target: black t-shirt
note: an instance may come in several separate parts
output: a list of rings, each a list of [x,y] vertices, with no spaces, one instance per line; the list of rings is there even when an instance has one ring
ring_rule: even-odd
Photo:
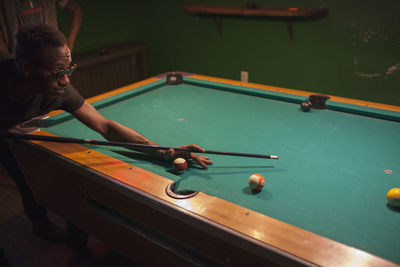
[[[31,119],[34,117],[45,115],[51,111],[59,109],[64,110],[71,113],[81,107],[84,102],[83,98],[73,86],[69,85],[63,94],[55,98],[48,98],[41,95],[35,95],[27,99],[23,102],[16,102],[12,92],[15,92],[10,84],[9,79],[15,75],[14,58],[2,59],[0,58],[0,129],[9,129],[23,122]]]

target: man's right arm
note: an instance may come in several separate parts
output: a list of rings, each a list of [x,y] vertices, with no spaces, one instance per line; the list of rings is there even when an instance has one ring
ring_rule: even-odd
[[[147,138],[138,132],[115,121],[106,119],[91,105],[85,101],[82,106],[72,113],[80,121],[90,128],[101,134],[106,139],[110,141],[124,142],[128,142],[136,144],[154,145],[158,146],[158,144]],[[200,156],[194,153],[188,152],[179,152],[172,149],[165,151],[155,151],[152,149],[136,149],[136,150],[170,161],[178,157],[191,158],[204,168],[207,168],[207,165],[212,164],[208,157],[204,156]],[[182,146],[182,147],[190,149],[194,151],[202,152],[205,150],[195,144]]]

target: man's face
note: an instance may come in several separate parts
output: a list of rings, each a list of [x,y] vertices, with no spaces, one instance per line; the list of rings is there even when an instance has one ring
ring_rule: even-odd
[[[32,68],[32,73],[31,80],[33,89],[36,94],[40,94],[44,95],[48,97],[56,97],[63,94],[70,82],[69,78],[67,74],[61,76],[56,74],[57,72],[69,69],[72,61],[71,54],[67,44],[62,47],[47,47],[41,51],[40,56],[40,62],[33,63]]]

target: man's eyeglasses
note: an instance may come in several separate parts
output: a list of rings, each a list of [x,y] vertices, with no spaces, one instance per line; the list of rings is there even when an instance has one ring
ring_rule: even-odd
[[[63,75],[67,75],[69,78],[73,72],[77,67],[77,66],[78,65],[74,64],[68,68],[64,70],[62,70],[55,72],[50,71],[54,80],[59,80],[65,76]]]

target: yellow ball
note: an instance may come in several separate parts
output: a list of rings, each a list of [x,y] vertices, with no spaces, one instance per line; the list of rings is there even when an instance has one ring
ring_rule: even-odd
[[[389,204],[394,207],[400,208],[400,188],[393,188],[387,192],[387,199]]]

